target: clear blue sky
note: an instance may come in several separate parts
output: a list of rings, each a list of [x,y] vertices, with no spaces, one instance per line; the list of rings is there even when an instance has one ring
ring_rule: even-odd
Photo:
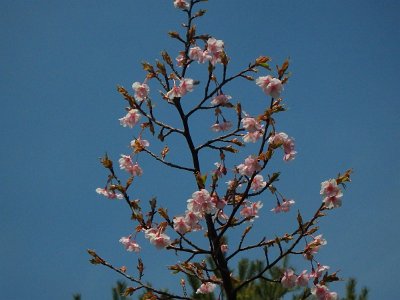
[[[106,174],[97,160],[106,150],[114,160],[126,151],[133,132],[119,125],[118,119],[124,115],[124,102],[114,89],[118,83],[126,87],[145,78],[139,64],[143,60],[154,61],[165,48],[175,57],[178,46],[167,37],[167,31],[177,29],[183,17],[168,0],[128,1],[41,1],[1,1],[0,22],[0,88],[1,92],[0,127],[2,143],[0,150],[1,207],[0,211],[1,245],[0,291],[2,299],[71,299],[73,293],[80,292],[84,299],[111,299],[110,288],[119,277],[108,270],[88,264],[86,249],[93,248],[117,265],[126,265],[133,271],[137,255],[124,252],[117,239],[132,232],[128,210],[122,202],[107,201],[94,193],[95,188],[104,184]],[[212,0],[203,6],[209,11],[197,28],[223,40],[235,70],[262,54],[271,56],[277,64],[290,56],[293,75],[284,93],[289,111],[278,119],[280,128],[296,138],[298,155],[291,165],[274,164],[282,173],[281,190],[297,201],[297,207],[309,216],[320,201],[319,183],[350,167],[354,169],[353,182],[345,193],[342,208],[331,212],[321,223],[321,230],[329,244],[320,252],[319,259],[346,278],[353,276],[371,289],[371,299],[396,299],[400,240],[398,235],[400,206],[399,155],[400,106],[398,93],[400,40],[399,5],[398,0],[378,1],[266,1],[262,0],[244,1]],[[154,195],[174,212],[183,212],[185,203],[193,191],[193,183],[179,175],[171,176],[169,170],[142,158],[145,173],[134,195],[145,201]],[[160,286],[174,286],[180,277],[172,278],[159,265],[174,263],[174,257],[168,256],[162,262],[154,260],[165,253],[146,247],[141,256],[147,266],[148,279]],[[252,103],[263,100],[263,94],[249,82],[241,81],[226,91],[244,104],[248,111],[255,111]],[[267,223],[254,232],[261,235],[266,225],[270,231],[273,223]],[[333,290],[343,291],[343,284],[332,285]],[[294,219],[294,214],[279,217],[283,220]],[[177,149],[172,155],[180,156]]]

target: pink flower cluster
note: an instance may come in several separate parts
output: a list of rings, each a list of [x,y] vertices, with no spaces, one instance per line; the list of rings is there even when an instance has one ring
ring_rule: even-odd
[[[289,211],[291,206],[295,204],[295,202],[296,201],[292,200],[283,199],[282,203],[278,203],[278,205],[274,208],[270,210],[273,212],[278,213],[283,212],[287,212]]]
[[[289,138],[287,134],[283,132],[279,132],[281,133],[276,133],[270,136],[268,140],[269,143],[275,148],[282,146],[284,151],[284,155],[283,160],[285,161],[289,161],[294,159],[297,153],[294,149],[295,147],[294,140],[293,138]]]
[[[186,0],[175,0],[174,3],[174,5],[176,8],[184,10],[185,9],[189,9],[190,5],[189,4]]]
[[[230,180],[226,182],[227,185],[229,190],[230,190],[234,189],[236,184],[237,184],[237,181],[235,180]],[[242,184],[238,184],[237,186],[238,188],[242,187]]]
[[[254,218],[258,218],[258,212],[263,206],[262,202],[260,201],[253,203],[249,201],[248,201],[243,205],[245,206],[241,209],[240,214],[241,215],[245,218],[251,218],[250,222],[251,221],[252,222]]]
[[[216,212],[216,210],[219,210],[218,217],[225,217],[222,210],[227,203],[225,199],[221,199],[215,193],[212,197],[206,189],[202,189],[199,191],[197,191],[192,194],[192,198],[187,200],[187,208],[186,212],[184,216],[178,216],[174,217],[173,221],[174,225],[173,226],[175,231],[181,234],[184,234],[188,232],[200,230],[202,226],[198,223],[205,217],[206,214],[211,214]]]
[[[231,122],[229,121],[225,121],[221,122],[217,121],[216,123],[211,126],[211,130],[215,132],[225,131],[229,130],[233,126]]]
[[[142,175],[143,172],[137,162],[135,164],[132,162],[132,158],[128,155],[121,155],[121,157],[119,160],[120,168],[123,170],[125,170],[133,176],[138,176]]]
[[[196,294],[205,294],[212,293],[216,287],[217,285],[213,283],[209,282],[205,282],[207,283],[202,283],[198,289],[196,290]]]
[[[132,109],[130,110],[129,110],[125,117],[119,119],[120,123],[123,127],[128,127],[133,128],[137,123],[139,121],[140,117],[139,111],[136,109]]]
[[[259,138],[261,138],[264,132],[263,125],[261,125],[259,121],[258,121],[254,118],[247,116],[245,116],[241,121],[242,124],[244,129],[248,131],[243,137],[244,142],[247,142],[245,143],[251,142],[255,143]]]
[[[185,215],[184,220],[189,229],[188,231],[196,231],[201,229],[202,228],[199,222],[201,220],[202,216],[198,213],[192,212],[194,211],[187,210],[185,213]]]
[[[183,51],[182,50],[176,58],[177,64],[177,66],[181,67],[185,64],[187,60],[186,59],[185,52]]]
[[[321,235],[317,235],[319,236],[314,237],[313,241],[307,244],[307,245],[304,250],[304,252],[303,254],[306,259],[311,260],[312,260],[314,255],[319,251],[320,247],[327,244],[327,241],[321,237],[323,236]]]
[[[317,267],[317,269],[315,269],[313,268],[311,273],[310,276],[312,278],[320,278],[324,272],[325,272],[331,267],[324,265],[320,265],[318,262]]]
[[[216,63],[221,61],[220,58],[220,57],[224,50],[224,42],[221,40],[217,40],[214,38],[209,38],[207,42],[207,50],[206,50],[211,57],[211,59],[210,61],[212,65],[215,65]]]
[[[250,156],[245,159],[244,163],[238,165],[237,168],[238,172],[242,175],[251,176],[256,172],[260,171],[261,169],[261,167],[258,162],[258,158],[254,156]]]
[[[222,176],[227,174],[227,171],[225,166],[222,162],[222,164],[218,162],[217,162],[213,164],[217,167],[213,172],[216,176],[221,177],[222,177]]]
[[[324,196],[323,202],[325,203],[325,207],[329,209],[336,208],[341,206],[342,202],[341,198],[342,198],[343,194],[340,188],[338,187],[336,179],[330,179],[321,183],[321,187],[320,194]]]
[[[187,92],[192,92],[194,87],[194,83],[193,79],[187,78],[182,78],[180,81],[179,87],[178,85],[177,87],[174,81],[174,85],[171,90],[167,92],[166,97],[171,100],[173,100],[175,98],[180,98],[187,94]]]
[[[255,191],[257,191],[265,187],[267,183],[264,180],[263,176],[261,175],[256,175],[253,179],[251,183],[251,188]]]
[[[328,288],[324,285],[317,284],[313,289],[312,287],[311,294],[318,300],[334,300],[338,299],[338,296],[336,292],[330,292]]]
[[[190,48],[189,53],[189,58],[198,62],[199,63],[204,63],[208,61],[213,65],[217,63],[221,62],[221,55],[224,51],[224,42],[221,40],[217,40],[214,38],[209,38],[207,41],[207,48],[204,52],[200,47],[197,46]]]
[[[269,75],[267,76],[263,76],[256,79],[256,84],[262,88],[265,93],[273,98],[279,98],[280,95],[283,89],[283,87],[282,82],[278,79]]]
[[[163,229],[156,228],[152,227],[144,231],[145,233],[145,238],[149,239],[150,243],[154,245],[157,249],[161,249],[166,247],[170,245],[171,243],[170,237],[163,232]]]
[[[189,49],[189,58],[200,63],[204,63],[211,60],[211,56],[209,55],[207,50],[205,51],[203,51],[200,47],[196,46]]]
[[[286,269],[281,279],[281,283],[283,287],[288,288],[292,288],[296,286],[305,287],[308,285],[309,280],[311,276],[309,274],[308,275],[306,270],[304,270],[298,275],[295,274],[293,270],[289,268],[290,269]]]
[[[118,241],[121,243],[125,246],[126,250],[130,252],[139,252],[141,248],[138,243],[131,239],[131,236],[127,236],[129,237],[120,237],[122,238]]]
[[[232,97],[228,95],[221,93],[212,99],[211,104],[214,105],[223,105],[227,104]]]
[[[185,234],[187,232],[191,231],[191,226],[189,225],[190,219],[185,216],[186,217],[180,216],[176,216],[173,220],[174,225],[174,230],[179,233],[181,234]],[[197,224],[197,220],[198,218],[199,217],[195,216],[196,222],[195,220],[195,224]]]
[[[122,199],[124,198],[122,194],[120,193],[116,193],[115,191],[111,191],[103,188],[97,188],[96,191],[97,193],[102,195],[110,199]]]
[[[132,148],[137,148],[139,145],[142,149],[143,148],[149,147],[150,144],[148,140],[142,139],[140,135],[138,138],[131,141],[131,143],[130,143]]]
[[[292,269],[286,269],[281,279],[281,283],[283,287],[288,288],[293,288],[297,286],[302,287],[306,287],[311,277],[315,277],[315,274],[307,274],[306,270],[302,271],[302,274],[296,275]],[[333,292],[330,292],[328,288],[324,285],[316,284],[311,290],[312,295],[319,300],[337,300],[337,293]]]
[[[209,193],[206,189],[202,189],[199,191],[197,191],[192,194],[192,198],[187,200],[187,209],[192,212],[199,214],[201,216],[211,213],[215,211],[216,207],[215,203],[212,200],[212,198]]]
[[[135,91],[135,95],[134,95],[137,100],[141,102],[147,98],[150,90],[148,85],[146,83],[134,82],[132,85],[133,90]]]

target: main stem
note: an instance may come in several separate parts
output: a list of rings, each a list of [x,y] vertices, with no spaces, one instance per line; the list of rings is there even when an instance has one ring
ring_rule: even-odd
[[[211,214],[206,214],[205,218],[208,232],[207,233],[211,248],[212,257],[221,275],[223,283],[223,288],[228,300],[236,300],[236,293],[231,280],[230,273],[227,262],[221,250],[220,238],[217,233]],[[184,129],[184,135],[191,153],[194,170],[195,170],[194,174],[197,184],[199,190],[205,187],[203,185],[199,180],[201,174],[200,161],[199,163],[198,151],[194,145],[191,135],[188,123],[188,119],[189,115],[185,115],[180,102],[180,98],[175,98],[174,103],[180,116]],[[189,36],[189,31],[192,25],[192,12],[193,6],[199,1],[191,0],[189,10],[187,10],[188,22],[186,26],[185,56],[188,57],[188,54],[191,43]],[[184,64],[181,75],[184,79],[188,65]]]
[[[212,249],[211,250],[213,260],[217,267],[221,275],[224,290],[228,300],[236,300],[236,291],[233,286],[231,279],[230,272],[226,259],[221,250],[221,240],[216,231],[212,218],[212,214],[206,214],[205,218],[207,226],[207,235]],[[189,149],[191,153],[194,168],[195,172],[194,174],[197,184],[199,190],[204,188],[197,179],[201,173],[200,164],[199,160],[198,153],[192,139],[188,123],[188,119],[184,112],[180,103],[180,98],[175,98],[174,101],[175,106],[177,109],[181,119],[184,129],[184,135]]]

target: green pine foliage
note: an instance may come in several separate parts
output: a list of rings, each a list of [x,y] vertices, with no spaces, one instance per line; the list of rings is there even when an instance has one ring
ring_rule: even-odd
[[[73,300],[81,300],[81,295],[79,294],[74,294],[73,296]]]
[[[125,282],[121,281],[117,281],[116,286],[112,288],[112,299],[115,300],[131,300],[131,298],[126,296],[123,296],[123,294],[127,287],[127,285]]]
[[[270,300],[275,300],[280,299],[287,293],[301,290],[300,288],[290,289],[285,289],[282,285],[260,278],[253,281],[240,290],[237,297],[238,300],[253,300],[257,299]],[[259,273],[265,266],[263,262],[259,260],[251,261],[245,258],[239,261],[238,266],[238,273],[236,278],[237,284]],[[195,292],[202,283],[194,276],[188,276],[187,279],[188,287],[190,287],[193,292],[191,296],[193,299],[200,300],[215,300],[219,297],[212,294],[201,295],[203,294],[195,294]],[[280,267],[272,267],[264,276],[272,280],[279,281],[282,273],[282,268]],[[283,268],[286,268],[287,262],[285,260]],[[302,292],[298,297],[297,299],[301,299]]]
[[[368,298],[368,289],[365,287],[362,288],[360,293],[361,294],[357,295],[356,290],[356,281],[354,278],[350,278],[346,286],[346,297],[345,297],[340,300],[367,300]]]
[[[238,300],[242,300],[263,299],[267,300],[280,299],[286,294],[290,291],[281,285],[260,278],[254,281],[253,281],[240,291],[238,295]],[[238,265],[238,272],[239,280],[242,281],[246,280],[248,278],[252,277],[261,271],[265,266],[263,262],[258,260],[254,261],[250,261],[247,259],[242,259]],[[265,277],[275,280],[279,280],[282,273],[282,269],[278,267],[274,267],[269,270]]]
[[[289,293],[293,293],[292,300],[298,300],[309,299],[310,293],[310,288],[303,289],[298,287],[292,289],[288,289],[279,284],[259,278],[253,281],[239,291],[237,300],[276,300],[281,299]],[[245,258],[239,261],[237,270],[236,279],[238,283],[243,281],[253,276],[261,271],[265,266],[263,262],[259,260],[251,261]],[[219,295],[212,294],[196,294],[195,292],[202,283],[196,276],[187,276],[186,283],[187,294],[194,300],[217,300]],[[368,300],[368,289],[364,286],[358,295],[356,291],[356,286],[357,282],[354,278],[350,278],[346,286],[346,295],[339,300]],[[127,284],[119,280],[112,289],[112,300],[133,300],[133,298],[127,296],[123,296],[124,292],[127,288]],[[285,260],[282,267],[272,267],[265,275],[268,279],[279,281],[282,274],[283,270],[287,268],[287,260]],[[137,296],[138,300],[148,299],[148,291],[144,291],[142,294]],[[81,294],[73,294],[73,300],[81,300]],[[166,300],[170,298],[160,296],[154,299]],[[212,260],[210,259],[207,263],[213,268]]]

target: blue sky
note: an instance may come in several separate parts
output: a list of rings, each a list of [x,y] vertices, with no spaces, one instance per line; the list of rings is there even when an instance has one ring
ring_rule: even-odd
[[[122,202],[112,202],[98,196],[93,190],[105,182],[106,174],[97,160],[106,150],[114,160],[127,151],[133,132],[120,126],[118,121],[124,114],[125,103],[116,91],[116,84],[128,87],[135,81],[142,81],[145,75],[140,66],[141,60],[154,61],[165,48],[175,57],[179,48],[166,34],[169,30],[178,30],[184,16],[172,6],[172,0],[124,1],[41,1],[3,1],[0,13],[0,82],[2,107],[0,113],[2,144],[0,149],[1,177],[0,254],[3,259],[0,275],[0,288],[3,299],[71,299],[73,293],[80,292],[84,299],[110,299],[110,288],[119,277],[108,270],[88,264],[86,249],[93,248],[116,265],[126,265],[133,271],[137,255],[125,252],[118,242],[119,238],[132,232],[129,212]],[[279,188],[296,201],[297,208],[309,217],[320,202],[319,187],[321,182],[348,168],[354,168],[353,181],[345,192],[342,208],[331,212],[319,225],[329,244],[320,252],[319,259],[346,278],[353,276],[371,289],[371,299],[395,299],[399,240],[398,235],[400,205],[398,199],[400,190],[398,157],[400,108],[397,94],[400,44],[399,2],[394,0],[382,1],[244,1],[212,0],[203,5],[208,14],[198,23],[198,30],[224,40],[226,51],[232,60],[232,72],[239,70],[261,54],[271,56],[277,65],[290,56],[292,76],[283,95],[289,110],[278,118],[279,128],[296,138],[298,156],[291,164],[284,164],[277,160],[271,171],[283,171]],[[145,173],[135,187],[134,196],[145,201],[153,196],[175,213],[183,213],[186,201],[194,190],[194,183],[185,174],[172,172],[141,155],[140,159]],[[179,279],[171,277],[160,265],[173,263],[176,258],[147,246],[141,255],[146,265],[148,279],[163,286],[174,286]],[[248,112],[255,112],[265,97],[254,83],[239,81],[224,91],[240,101]],[[258,224],[255,237],[267,232],[279,232],[294,220],[295,212],[285,216],[268,215],[269,208],[265,207],[266,222]],[[184,148],[179,143],[171,145],[171,158],[184,157]],[[198,131],[212,124],[212,117],[194,124]],[[218,158],[206,157],[209,171]],[[343,291],[343,284],[337,283],[331,289]],[[305,261],[293,261],[300,269]],[[151,89],[156,100],[157,87]],[[165,255],[162,262],[153,259]],[[230,156],[227,162],[234,163],[234,157]]]

